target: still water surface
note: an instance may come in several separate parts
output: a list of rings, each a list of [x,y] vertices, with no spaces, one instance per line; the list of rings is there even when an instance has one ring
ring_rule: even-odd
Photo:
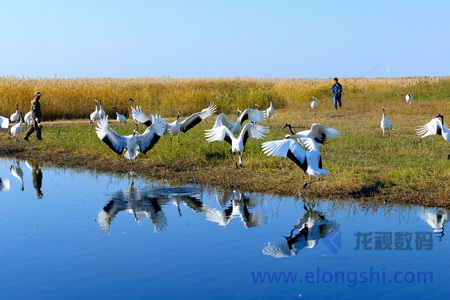
[[[51,167],[34,162],[0,159],[0,299],[191,299],[324,299],[332,297],[351,299],[403,299],[420,298],[447,299],[449,294],[450,238],[446,232],[449,211],[441,208],[406,207],[394,206],[387,207],[320,201],[243,192],[213,190],[197,186],[173,187],[144,179],[123,177]]]

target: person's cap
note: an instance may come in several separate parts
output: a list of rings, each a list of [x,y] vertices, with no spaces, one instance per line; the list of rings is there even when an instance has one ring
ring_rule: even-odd
[[[40,97],[41,93],[38,91],[33,94],[36,96],[38,96],[39,95]]]

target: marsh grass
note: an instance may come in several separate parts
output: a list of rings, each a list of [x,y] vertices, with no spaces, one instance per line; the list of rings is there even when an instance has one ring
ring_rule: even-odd
[[[105,170],[127,169],[128,163],[125,158],[119,157],[98,140],[94,130],[78,108],[62,108],[64,102],[79,101],[75,97],[89,91],[87,98],[103,98],[105,108],[119,100],[121,107],[128,107],[127,98],[135,97],[146,112],[156,112],[167,116],[166,121],[172,121],[177,110],[181,108],[183,116],[203,108],[210,100],[218,104],[218,113],[225,111],[231,120],[235,120],[234,109],[252,107],[257,102],[263,109],[269,96],[273,97],[276,111],[274,122],[262,124],[270,126],[270,131],[265,140],[282,139],[288,132],[280,128],[288,121],[300,131],[314,123],[322,123],[338,129],[342,134],[337,138],[328,140],[327,145],[321,148],[323,167],[331,172],[324,180],[314,185],[308,193],[312,197],[340,198],[367,197],[410,203],[450,205],[450,162],[446,159],[450,151],[450,145],[438,136],[420,139],[415,132],[416,126],[426,123],[439,112],[450,114],[450,78],[340,79],[344,87],[343,110],[335,111],[332,106],[329,80],[263,79],[69,79],[24,80],[5,78],[1,84],[4,92],[5,82],[15,82],[24,89],[16,94],[12,90],[1,95],[1,110],[5,109],[4,104],[11,105],[18,100],[17,95],[24,97],[38,88],[43,94],[43,110],[56,118],[79,117],[85,120],[49,122],[45,123],[43,144],[33,140],[24,146],[31,155],[38,153],[49,153],[74,154],[87,160],[79,163]],[[165,135],[147,155],[140,155],[134,164],[144,175],[177,178],[181,180],[283,194],[296,194],[307,177],[290,160],[276,157],[266,157],[261,150],[261,140],[250,139],[244,154],[244,170],[241,174],[235,167],[236,157],[230,154],[229,145],[225,142],[206,143],[203,130],[213,127],[214,116],[181,136],[181,146],[175,136],[171,148],[169,135]],[[382,104],[386,107],[387,117],[392,121],[394,129],[386,138],[382,136],[380,125]],[[124,126],[118,125],[111,114],[110,124],[119,134],[130,134],[135,126],[131,122]],[[318,115],[314,116],[309,105],[312,94],[319,99]],[[87,115],[93,110],[93,105],[85,98],[83,108]],[[414,97],[412,105],[407,105],[403,96],[410,91]],[[3,145],[15,145],[2,133],[0,140]]]

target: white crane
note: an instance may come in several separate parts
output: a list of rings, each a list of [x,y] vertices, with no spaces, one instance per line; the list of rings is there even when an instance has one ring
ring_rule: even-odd
[[[20,105],[16,104],[16,111],[12,114],[11,114],[10,118],[10,122],[13,123],[17,122],[19,119],[19,112],[18,108],[19,106]]]
[[[381,128],[383,133],[383,137],[387,131],[389,134],[392,129],[392,124],[390,120],[386,118],[385,113],[385,108],[386,107],[382,106],[382,117],[380,125]]]
[[[241,109],[237,109],[238,118],[236,122],[232,122],[228,119],[224,113],[219,114],[212,129],[217,128],[221,126],[225,126],[234,134],[238,134],[242,127],[244,122],[248,120],[252,122],[260,122],[264,121],[265,115],[264,111],[253,109],[246,109],[242,114],[240,110]]]
[[[270,97],[270,102],[269,109],[268,107],[266,111],[265,111],[268,121],[271,119],[273,120],[274,116],[274,112],[275,112],[272,102],[272,97]]]
[[[23,173],[23,171],[19,165],[19,163],[20,162],[16,161],[16,164],[11,165],[10,170],[12,175],[16,178],[21,182],[21,189],[23,192],[24,188]]]
[[[228,142],[231,146],[231,153],[237,153],[239,157],[239,166],[242,168],[243,167],[242,158],[243,151],[245,150],[245,146],[249,137],[259,139],[263,139],[268,131],[268,127],[255,124],[251,123],[247,123],[243,128],[237,139],[232,132],[225,126],[221,126],[210,130],[206,130],[205,136],[206,136],[208,142],[219,141],[224,141]],[[236,163],[237,168],[238,167],[238,163]]]
[[[1,116],[0,117],[0,128],[2,128],[7,129],[9,126],[9,119],[5,117]]]
[[[290,131],[290,133],[298,139],[301,144],[301,138],[310,138],[320,145],[324,144],[326,140],[326,137],[335,138],[341,133],[337,130],[328,126],[316,123],[312,124],[310,129],[309,130],[305,130],[295,133],[292,129],[292,127],[290,123],[286,123],[283,127],[283,128],[288,127]]]
[[[22,119],[23,114],[21,111],[19,114],[19,122],[10,128],[10,134],[14,137],[16,137],[16,141],[18,141],[18,136],[22,131],[23,127],[22,124],[23,120]]]
[[[318,102],[316,98],[316,97],[313,96],[312,98],[311,107],[313,110],[315,116],[316,116],[319,103]]]
[[[33,123],[31,116],[32,112],[30,111],[26,113],[24,117],[24,122],[29,126],[31,126]]]
[[[112,106],[112,108],[113,108],[115,112],[117,117],[116,118],[118,122],[119,123],[123,125],[126,124],[127,118],[123,115],[118,112],[116,106]]]
[[[97,100],[94,100],[96,104],[95,105],[95,111],[90,114],[90,122],[92,125],[93,127],[93,122],[96,121],[98,121],[100,118],[100,112],[97,105]]]
[[[208,107],[199,112],[193,114],[188,117],[183,121],[179,121],[181,113],[179,110],[175,121],[171,123],[164,122],[166,127],[170,131],[171,139],[171,144],[173,136],[178,136],[178,140],[180,143],[180,136],[181,132],[185,133],[192,128],[197,125],[203,120],[214,114],[216,110],[216,106],[214,103],[210,103]],[[139,106],[132,113],[134,119],[147,126],[149,126],[152,124],[152,120],[151,116],[144,114]]]
[[[300,138],[301,144],[309,151],[305,151],[296,140],[292,139],[291,135],[286,135],[285,139],[265,142],[262,145],[263,152],[268,156],[274,156],[287,157],[293,161],[305,172],[309,175],[309,181],[302,186],[306,188],[314,182],[319,180],[324,175],[330,174],[329,171],[322,169],[322,160],[318,145],[312,138]],[[312,180],[312,175],[318,179]]]
[[[135,121],[136,127],[141,123],[139,121],[135,119],[134,115],[139,113],[139,112],[134,105],[134,101],[133,98],[130,97],[128,100],[130,101],[130,104],[132,115],[131,115],[133,120]],[[140,111],[140,107],[138,107],[139,109]]]
[[[409,94],[406,94],[405,99],[407,104],[411,104],[412,102],[413,97],[411,93],[407,93]]]
[[[144,154],[153,148],[159,139],[164,133],[165,129],[164,122],[158,118],[154,118],[151,126],[147,128],[143,134],[139,135],[135,129],[132,135],[124,136],[119,135],[112,129],[108,126],[108,115],[99,120],[96,129],[97,135],[108,147],[120,156],[125,149],[126,151],[124,156],[132,162],[139,154],[138,150]]]
[[[106,112],[105,111],[102,107],[102,101],[100,99],[96,99],[96,102],[99,103],[99,118],[104,118],[106,116]]]
[[[422,126],[418,126],[417,131],[418,135],[422,138],[433,135],[441,135],[444,139],[445,141],[450,143],[450,131],[448,127],[444,124],[444,117],[440,112],[439,114],[426,124]],[[450,159],[450,155],[448,155],[448,159]]]

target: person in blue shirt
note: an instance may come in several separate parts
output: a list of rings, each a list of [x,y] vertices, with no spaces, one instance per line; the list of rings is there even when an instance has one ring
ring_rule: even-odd
[[[338,78],[334,78],[334,83],[331,90],[334,96],[333,98],[334,102],[334,106],[337,111],[339,105],[339,108],[342,107],[342,102],[341,98],[342,94],[342,85],[338,82]]]

